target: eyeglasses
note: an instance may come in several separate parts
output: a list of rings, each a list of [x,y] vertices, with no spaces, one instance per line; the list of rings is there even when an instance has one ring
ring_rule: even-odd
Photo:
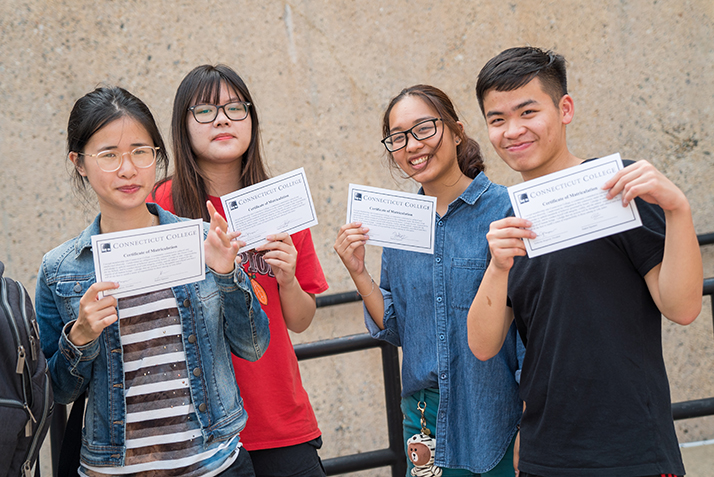
[[[98,166],[102,171],[109,172],[114,172],[120,169],[125,154],[129,154],[135,167],[140,168],[148,168],[156,161],[156,151],[161,148],[148,146],[140,146],[129,152],[120,153],[112,150],[102,151],[96,154],[76,153],[85,156],[94,157]]]
[[[408,137],[407,135],[410,134],[417,140],[421,141],[429,138],[433,136],[437,133],[436,121],[441,121],[441,118],[432,118],[418,123],[408,130],[395,133],[386,137],[381,141],[389,152],[394,152],[403,148],[407,145]]]
[[[187,109],[192,112],[194,119],[199,123],[208,123],[212,122],[216,119],[219,109],[223,109],[225,115],[232,121],[239,121],[243,120],[247,117],[251,103],[247,102],[230,102],[222,105],[206,104],[193,105]]]

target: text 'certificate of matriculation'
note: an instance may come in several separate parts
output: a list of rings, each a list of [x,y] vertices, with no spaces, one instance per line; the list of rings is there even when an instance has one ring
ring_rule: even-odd
[[[284,233],[292,234],[316,225],[318,222],[304,169],[300,168],[293,171],[225,195],[221,197],[229,229],[233,231],[241,232],[239,239],[247,243],[246,247],[241,248],[241,252],[248,251],[267,242],[266,237],[271,234]]]
[[[199,281],[205,279],[205,259],[203,243],[203,222],[199,219],[169,224],[97,235],[92,236],[93,257],[97,282],[110,281],[119,283],[119,289],[105,291],[104,295],[113,295],[118,298],[140,294]]]
[[[347,223],[360,222],[369,229],[367,243],[379,246],[418,252],[434,254],[434,247],[436,204],[436,198],[428,196],[358,185],[350,184],[349,189],[347,217]]]
[[[635,202],[631,201],[627,207],[623,207],[621,194],[607,201],[607,192],[600,187],[623,167],[619,153],[588,162],[516,185],[508,187],[509,196],[516,216],[530,220],[533,224],[531,228],[538,236],[534,239],[524,239],[528,256],[534,257],[639,227],[642,223]]]

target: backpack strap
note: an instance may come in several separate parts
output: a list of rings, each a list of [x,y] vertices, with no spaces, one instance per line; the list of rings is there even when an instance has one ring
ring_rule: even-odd
[[[86,396],[86,390],[73,404],[62,441],[58,464],[57,477],[77,477],[80,464],[80,454],[82,442],[82,435],[81,437]]]

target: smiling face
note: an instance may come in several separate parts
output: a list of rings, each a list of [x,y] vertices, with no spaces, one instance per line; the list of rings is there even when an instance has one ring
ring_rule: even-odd
[[[134,165],[129,154],[124,154],[120,168],[113,172],[106,172],[100,169],[94,157],[78,155],[76,151],[68,155],[80,174],[88,180],[97,197],[102,214],[115,216],[134,211],[138,208],[145,209],[144,203],[154,184],[156,173],[156,162],[146,168],[139,168]],[[109,123],[93,134],[82,152],[86,154],[96,154],[103,151],[111,150],[119,154],[128,153],[140,146],[155,146],[151,136],[143,126],[130,116],[124,116]]]
[[[428,189],[447,183],[452,184],[460,178],[462,174],[457,162],[456,148],[458,139],[448,127],[444,127],[443,121],[436,121],[437,133],[433,136],[420,141],[415,139],[412,134],[407,134],[407,142],[406,147],[391,153],[394,160],[404,172],[422,185],[427,193]],[[439,118],[438,112],[419,97],[408,95],[395,104],[389,115],[390,134],[408,130],[417,124],[429,119]]]
[[[191,147],[196,157],[197,163],[200,169],[210,168],[215,165],[240,163],[241,158],[250,145],[252,125],[250,114],[242,121],[232,121],[226,115],[222,107],[213,122],[207,123],[198,123],[194,118],[192,113],[187,111],[186,116],[187,126]],[[228,87],[225,83],[221,83],[220,95],[218,104],[222,105],[232,101],[246,101],[239,94]],[[194,101],[193,105],[198,104]]]
[[[489,90],[484,97],[484,114],[487,122],[489,138],[498,155],[514,170],[520,172],[525,180],[530,179],[576,165],[581,161],[568,152],[566,140],[566,125],[572,121],[574,111],[572,98],[568,95],[564,95],[556,106],[548,93],[543,90],[539,79],[535,78],[525,85],[512,91],[503,91]]]

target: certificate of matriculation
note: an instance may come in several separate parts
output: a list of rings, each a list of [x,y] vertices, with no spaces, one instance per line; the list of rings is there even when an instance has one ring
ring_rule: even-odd
[[[248,251],[267,242],[267,235],[285,232],[292,234],[316,225],[318,222],[304,169],[300,168],[295,170],[225,195],[221,197],[229,229],[241,232],[239,239],[247,243],[240,252]]]
[[[119,288],[103,292],[118,298],[137,295],[166,288],[200,281],[205,278],[205,260],[203,242],[203,222],[199,219],[169,224],[97,235],[92,236],[92,248],[97,282],[106,281],[119,282]]]
[[[434,253],[434,246],[436,206],[436,198],[428,196],[352,184],[349,184],[347,223],[360,222],[369,229],[367,243],[385,247],[432,254]]]
[[[632,229],[643,225],[634,200],[623,208],[621,194],[609,200],[606,199],[607,191],[601,189],[602,185],[623,167],[619,152],[612,155],[588,162],[516,185],[508,187],[509,196],[516,216],[530,220],[533,224],[531,228],[538,236],[534,239],[524,239],[528,256],[534,257]]]

